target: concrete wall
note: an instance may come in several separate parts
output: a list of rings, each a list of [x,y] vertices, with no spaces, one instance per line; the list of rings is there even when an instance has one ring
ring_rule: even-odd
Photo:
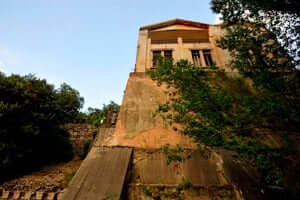
[[[160,87],[144,73],[131,73],[125,91],[114,134],[106,137],[102,144],[105,146],[123,146],[145,148],[161,148],[162,145],[169,144],[174,146],[178,144],[186,148],[196,148],[196,147],[188,136],[183,135],[177,131],[173,130],[173,125],[169,125],[168,122],[158,115],[155,116],[159,103],[162,103],[166,101],[168,97],[164,92],[165,86]]]

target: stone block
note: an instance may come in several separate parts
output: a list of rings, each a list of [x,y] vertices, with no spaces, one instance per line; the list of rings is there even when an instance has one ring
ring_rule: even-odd
[[[17,200],[20,199],[21,195],[21,191],[15,191],[13,194],[13,200]]]
[[[29,191],[27,192],[25,192],[24,199],[25,200],[31,200],[32,195],[33,197],[33,192]]]
[[[44,194],[44,192],[36,192],[36,200],[43,200]]]
[[[49,192],[47,196],[47,200],[55,200],[56,195],[57,194],[53,192]]]
[[[9,192],[11,191],[3,191],[2,195],[1,200],[8,200],[8,198],[9,198],[11,193]]]

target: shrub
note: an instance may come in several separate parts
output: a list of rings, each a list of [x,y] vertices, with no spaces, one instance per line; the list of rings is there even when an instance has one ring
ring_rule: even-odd
[[[78,110],[82,107],[83,99],[78,92],[65,83],[61,85],[60,89],[55,89],[53,85],[48,84],[46,80],[39,79],[32,75],[21,76],[17,75],[6,76],[0,73],[0,168],[2,180],[34,169],[46,164],[66,160],[72,158],[72,147],[69,140],[69,133],[61,126],[65,123],[69,122],[78,114]]]

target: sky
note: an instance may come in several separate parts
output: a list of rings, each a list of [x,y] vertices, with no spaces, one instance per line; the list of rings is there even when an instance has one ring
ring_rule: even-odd
[[[148,1],[142,0],[28,0],[0,0],[0,71],[8,75],[12,73],[24,75],[31,73],[42,79],[46,79],[50,83],[58,87],[64,82],[79,91],[85,100],[84,111],[89,107],[95,107],[99,108],[111,100],[121,105],[122,98],[129,74],[134,68],[139,27],[176,18],[179,18],[213,24],[218,22],[218,17],[210,10],[210,0],[154,0]]]

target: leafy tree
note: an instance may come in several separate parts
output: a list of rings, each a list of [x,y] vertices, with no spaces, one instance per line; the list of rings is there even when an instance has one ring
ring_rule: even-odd
[[[70,145],[68,132],[62,128],[63,124],[68,122],[77,115],[83,103],[83,99],[76,90],[64,83],[59,89],[55,89],[53,85],[48,84],[46,80],[39,79],[32,75],[21,76],[17,75],[6,76],[0,73],[0,160],[1,182],[4,178],[8,178],[38,167],[48,163],[60,161],[68,159],[72,157],[72,146]]]
[[[106,121],[109,114],[111,114],[111,112],[119,112],[120,106],[114,102],[112,101],[110,101],[110,103],[106,105],[105,103],[102,108],[103,109],[89,107],[87,113],[79,113],[79,115],[75,118],[74,122],[79,123],[86,123],[91,124],[95,126],[100,126],[106,124]]]
[[[252,79],[256,87],[269,91],[277,92],[273,94],[282,98],[288,98],[292,104],[298,105],[300,94],[300,38],[300,17],[299,15],[300,5],[299,1],[281,1],[269,0],[265,1],[253,0],[212,0],[212,9],[223,16],[225,31],[225,35],[218,42],[219,47],[226,49],[231,53],[232,59],[230,66],[239,70],[241,74]]]
[[[293,155],[293,151],[289,134],[294,132],[300,130],[300,119],[298,110],[291,110],[291,105],[287,99],[283,98],[274,98],[273,94],[252,88],[248,85],[240,78],[230,78],[223,72],[214,67],[214,71],[209,71],[195,66],[185,60],[181,60],[175,63],[170,60],[166,60],[160,57],[156,68],[148,71],[148,73],[153,80],[157,81],[158,85],[165,84],[170,88],[165,92],[169,97],[167,102],[158,106],[158,111],[171,123],[179,123],[183,125],[181,132],[194,138],[196,142],[213,147],[220,147],[237,152],[240,157],[257,168],[261,175],[261,182],[262,186],[286,186],[283,180],[288,162],[289,156]],[[282,141],[287,141],[280,148],[266,143],[263,136],[271,133],[282,139]]]
[[[248,22],[254,23],[264,27],[277,36],[277,38],[285,49],[289,51],[290,55],[294,58],[294,63],[299,66],[300,58],[300,49],[299,51],[300,43],[300,2],[296,0],[280,0],[282,1],[274,0],[263,0],[265,1],[257,0],[212,0],[211,3],[213,11],[222,15],[223,19],[227,25],[232,25],[232,24]]]

